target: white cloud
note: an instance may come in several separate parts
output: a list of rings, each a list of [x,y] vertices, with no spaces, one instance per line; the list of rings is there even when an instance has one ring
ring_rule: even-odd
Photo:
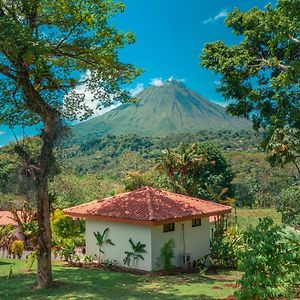
[[[161,86],[163,85],[163,81],[161,77],[157,78],[155,78],[151,79],[150,84],[154,86],[158,86],[156,87]]]
[[[202,22],[204,24],[214,23],[216,21],[222,18],[223,18],[227,17],[228,13],[227,8],[222,10],[218,13],[218,14],[212,17],[212,16]]]
[[[218,101],[213,101],[213,100],[211,101],[223,107],[226,107],[228,104],[226,102]]]
[[[85,98],[84,97],[84,102],[87,107],[93,110],[93,114],[90,118],[97,116],[103,115],[105,113],[121,105],[121,103],[115,103],[107,107],[98,108],[98,103],[97,101],[93,101],[94,97],[92,93],[87,87],[85,83],[78,86],[74,89],[75,92],[79,94],[84,94]],[[81,78],[82,82],[90,76],[90,71],[85,72],[87,73]],[[113,100],[112,97],[111,100]]]
[[[5,131],[1,131],[0,129],[0,135],[4,135],[6,132]]]
[[[143,91],[144,89],[144,85],[143,83],[139,83],[136,85],[137,86],[131,89],[129,89],[129,91],[131,95],[132,96],[134,97],[135,96],[139,93]]]

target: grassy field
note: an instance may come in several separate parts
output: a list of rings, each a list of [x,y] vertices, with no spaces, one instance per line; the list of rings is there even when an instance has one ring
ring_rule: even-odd
[[[250,209],[241,208],[236,210],[237,221],[240,227],[243,229],[247,228],[249,226],[256,226],[258,223],[260,218],[269,217],[273,219],[276,224],[281,225],[281,214],[277,212],[274,208],[270,208]],[[233,209],[232,216],[235,216],[235,213]]]
[[[34,290],[31,287],[35,280],[35,272],[28,273],[25,261],[0,259],[0,299],[10,300],[19,299],[116,299],[144,299],[155,299],[174,300],[183,299],[187,300],[196,299],[225,299],[233,294],[236,289],[235,282],[240,277],[240,273],[236,271],[226,271],[201,277],[197,274],[185,274],[173,276],[157,276],[135,275],[124,273],[111,272],[97,269],[73,268],[57,264],[53,266],[55,282],[55,287],[44,290]],[[12,263],[14,263],[12,278],[8,279],[9,270]]]

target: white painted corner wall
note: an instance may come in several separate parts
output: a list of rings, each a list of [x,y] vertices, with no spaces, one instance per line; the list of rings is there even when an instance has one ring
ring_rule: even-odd
[[[115,246],[109,245],[105,245],[103,248],[104,254],[101,254],[101,260],[116,260],[120,266],[124,266],[123,261],[125,257],[125,251],[132,251],[132,249],[129,240],[131,237],[134,243],[140,242],[146,244],[145,250],[148,252],[143,255],[146,260],[139,260],[137,266],[138,269],[145,270],[151,270],[151,231],[150,227],[136,225],[132,224],[128,224],[112,222],[108,222],[92,220],[86,220],[86,230],[85,234],[86,240],[86,254],[99,257],[99,248],[96,243],[96,239],[93,233],[98,231],[102,234],[105,228],[109,228],[108,235],[107,237],[111,239]]]
[[[123,266],[123,260],[125,257],[125,251],[132,251],[129,241],[130,237],[135,243],[139,242],[146,244],[146,251],[148,252],[143,255],[146,260],[139,260],[136,268],[143,270],[150,271],[157,268],[157,259],[160,254],[160,250],[164,244],[173,237],[175,244],[173,264],[179,267],[183,265],[183,258],[184,252],[191,254],[191,261],[195,260],[208,254],[210,250],[210,243],[211,225],[207,218],[201,218],[201,226],[192,227],[192,220],[175,223],[175,231],[169,232],[163,232],[163,225],[151,227],[129,224],[91,220],[86,220],[86,254],[94,256],[99,256],[99,248],[96,243],[96,239],[93,233],[98,231],[102,234],[105,228],[109,228],[108,236],[116,246],[106,245],[103,248],[104,252],[101,256],[102,260],[116,260],[119,265]],[[183,244],[183,230],[184,228],[185,250]]]

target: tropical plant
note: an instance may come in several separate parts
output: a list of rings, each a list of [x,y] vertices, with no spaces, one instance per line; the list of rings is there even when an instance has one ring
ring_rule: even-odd
[[[300,27],[300,18],[299,14],[300,2],[296,0],[278,0],[274,6],[270,4],[263,10],[253,8],[247,11],[241,11],[237,8],[228,14],[225,25],[233,29],[234,33],[240,37],[239,44],[227,46],[222,40],[206,44],[201,57],[201,65],[221,75],[218,91],[222,93],[223,97],[228,100],[232,100],[228,106],[228,111],[236,116],[249,118],[253,123],[255,129],[264,128],[271,132],[276,128],[300,128],[299,107],[299,83],[300,69],[299,65],[300,51],[300,41],[299,37]]]
[[[244,273],[242,279],[238,281],[241,287],[239,291],[235,293],[238,299],[255,299],[259,300],[268,299],[295,299],[296,294],[300,278],[300,271],[299,267],[300,259],[300,233],[292,228],[282,228],[275,225],[271,218],[265,218],[260,220],[256,228],[250,228],[245,233],[245,244],[244,251],[241,252],[241,258],[242,260],[241,269]]]
[[[105,228],[102,234],[98,231],[93,233],[97,241],[97,245],[99,246],[99,260],[101,260],[101,254],[104,254],[104,250],[103,249],[104,245],[110,245],[115,246],[111,239],[107,238],[108,232],[109,232],[109,228]]]
[[[72,262],[75,255],[75,251],[76,247],[74,240],[70,238],[66,238],[62,240],[61,240],[59,245],[58,252],[64,260],[69,261],[67,262]]]
[[[11,248],[11,250],[14,256],[17,256],[18,259],[21,259],[22,255],[24,251],[24,242],[21,240],[16,240],[12,243]]]
[[[39,124],[42,129],[39,136],[41,141],[40,154],[34,162],[21,143],[17,143],[13,148],[20,158],[21,166],[20,174],[25,178],[30,178],[35,188],[38,212],[37,212],[39,228],[37,281],[39,287],[46,287],[52,284],[51,250],[50,205],[48,190],[48,179],[57,172],[54,150],[55,146],[66,131],[68,122],[77,119],[84,119],[92,114],[92,109],[86,105],[84,94],[77,92],[76,87],[80,86],[90,90],[98,107],[108,106],[114,101],[128,101],[130,97],[129,92],[125,92],[120,86],[131,81],[142,72],[131,65],[120,61],[118,54],[118,50],[127,44],[135,41],[134,35],[130,33],[119,32],[108,20],[117,13],[124,11],[125,7],[122,3],[106,0],[84,0],[79,2],[71,0],[47,1],[28,0],[0,1],[0,61],[0,97],[1,101],[0,112],[0,122],[12,128],[18,125],[22,127]]]
[[[146,245],[146,244],[141,243],[140,241],[135,244],[131,238],[129,240],[130,246],[131,244],[132,251],[125,251],[125,255],[126,255],[123,261],[124,263],[124,265],[126,265],[130,266],[131,260],[132,258],[134,266],[135,267],[137,267],[138,260],[140,259],[144,260],[144,258],[143,254],[147,252],[145,249]]]
[[[233,189],[231,183],[233,178],[233,174],[230,166],[220,149],[216,145],[209,143],[194,143],[187,145],[181,144],[178,149],[171,150],[167,149],[163,151],[161,157],[159,158],[157,167],[162,173],[167,175],[169,179],[170,187],[176,192],[198,197],[212,199],[213,195],[207,189],[208,185],[213,191],[221,191],[225,188],[227,188],[228,195],[226,196],[230,197]]]
[[[221,268],[237,268],[238,264],[240,260],[240,252],[243,245],[243,236],[240,230],[237,225],[228,225],[228,217],[224,216],[221,216],[215,219],[215,226],[210,248],[210,260],[211,266]]]
[[[160,254],[158,258],[158,267],[168,272],[172,270],[174,267],[172,263],[172,259],[175,257],[174,253],[175,243],[173,239],[171,239],[165,243],[160,250]]]
[[[83,259],[83,262],[87,264],[88,264],[93,262],[92,256],[90,255],[85,255]]]

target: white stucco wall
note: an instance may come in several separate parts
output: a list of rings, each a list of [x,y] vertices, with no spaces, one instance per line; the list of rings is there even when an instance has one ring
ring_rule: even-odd
[[[116,246],[109,245],[105,245],[103,248],[104,252],[101,256],[102,259],[117,260],[119,265],[124,266],[123,261],[125,255],[124,251],[131,251],[132,249],[129,243],[129,238],[133,239],[134,243],[140,242],[146,244],[146,251],[148,252],[143,255],[146,260],[139,260],[138,263],[137,268],[143,270],[149,271],[152,269],[151,256],[151,231],[150,227],[128,224],[109,222],[90,220],[86,220],[86,251],[87,255],[95,255],[99,256],[99,248],[96,243],[96,239],[93,233],[98,231],[102,234],[105,228],[109,228],[108,236]]]
[[[163,225],[149,227],[131,224],[127,224],[90,220],[86,220],[86,253],[89,255],[99,255],[99,250],[93,232],[99,231],[101,234],[107,226],[109,229],[108,237],[115,243],[115,246],[107,245],[103,247],[104,253],[101,259],[117,260],[118,264],[123,266],[123,260],[125,256],[125,251],[131,251],[131,247],[128,240],[131,237],[135,243],[139,241],[145,244],[147,253],[144,254],[145,261],[139,260],[137,268],[143,270],[150,271],[157,268],[157,259],[160,254],[160,250],[165,243],[172,238],[175,240],[175,257],[172,262],[176,266],[183,266],[183,256],[184,252],[183,241],[183,229],[182,224],[184,225],[185,247],[185,253],[190,253],[192,261],[201,257],[209,253],[210,243],[210,233],[211,227],[207,218],[202,218],[201,226],[196,227],[192,227],[192,220],[175,223],[175,231],[169,232],[163,232]]]
[[[184,253],[183,238],[183,228],[184,226],[185,249],[185,253],[189,253],[191,256],[191,261],[195,260],[206,255],[210,252],[210,225],[207,218],[202,218],[201,225],[202,226],[192,227],[192,220],[175,223],[175,231],[169,232],[163,232],[163,225],[153,227],[151,236],[152,244],[152,269],[156,269],[157,259],[160,254],[160,250],[165,243],[173,237],[175,243],[175,247],[174,251],[175,257],[173,260],[173,264],[176,266],[183,266],[183,257]]]

